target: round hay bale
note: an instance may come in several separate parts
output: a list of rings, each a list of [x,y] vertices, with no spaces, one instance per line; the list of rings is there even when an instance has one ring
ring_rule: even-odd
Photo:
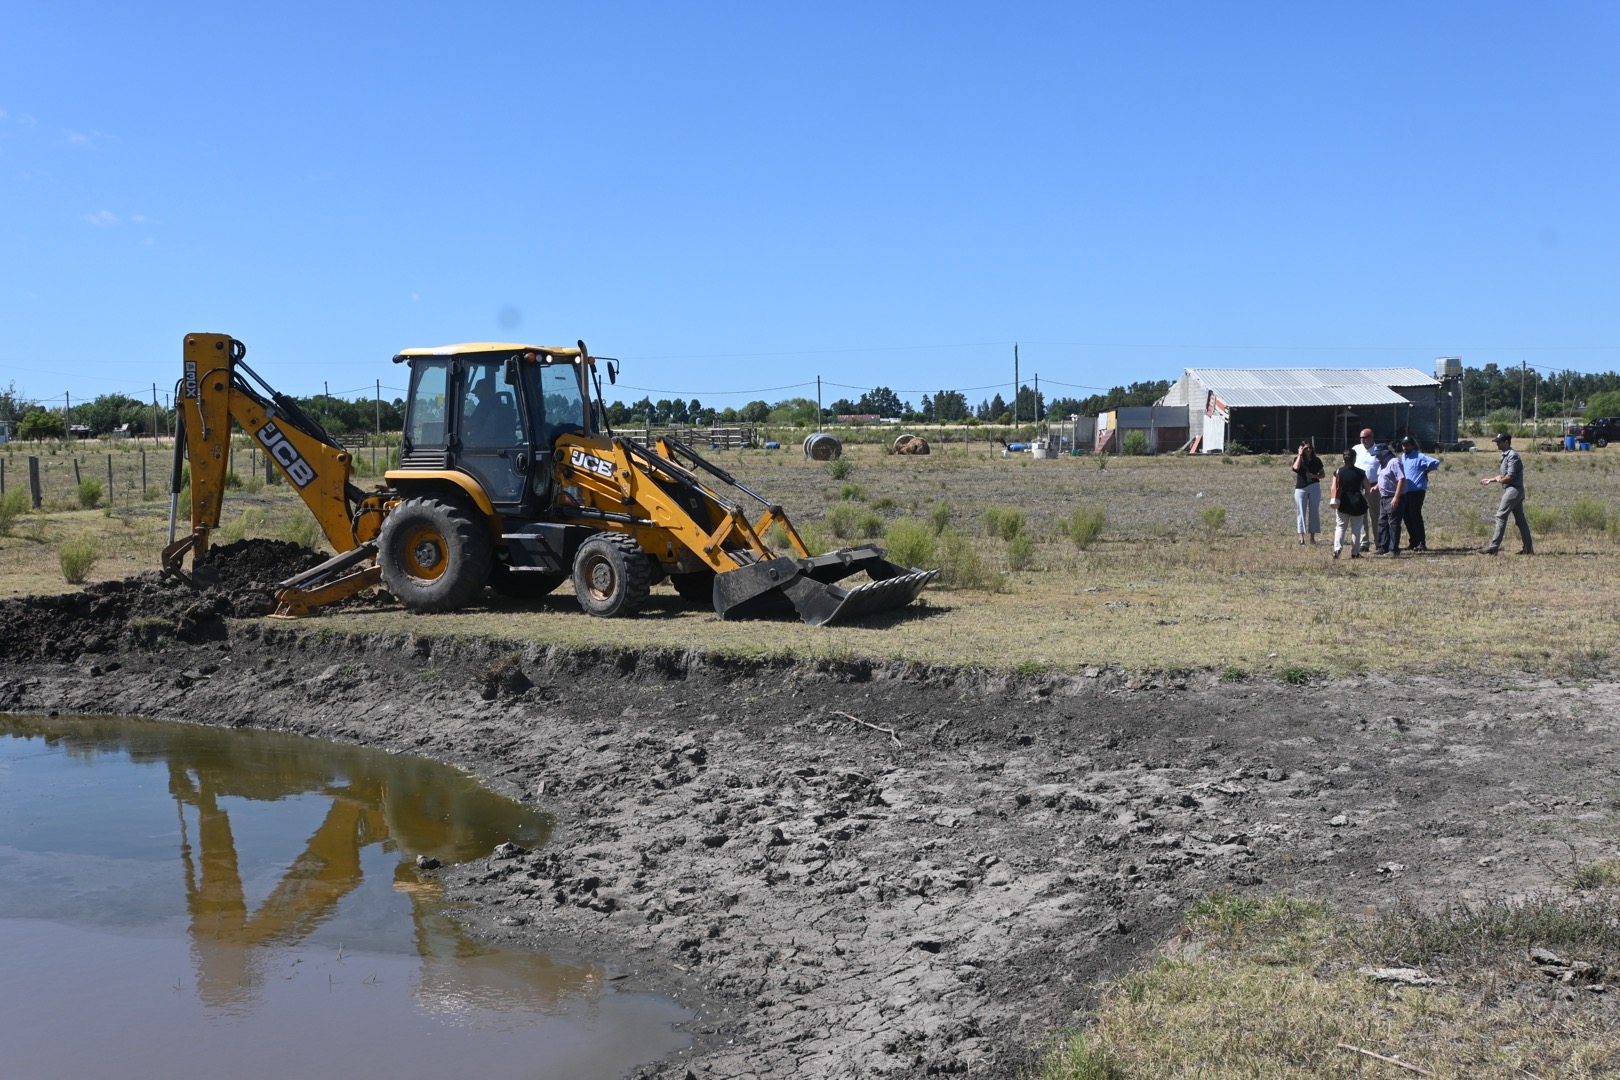
[[[842,453],[842,444],[835,436],[825,433],[814,433],[806,437],[804,444],[804,453],[809,460],[826,461],[840,457]]]
[[[927,455],[931,453],[930,445],[923,437],[912,434],[902,434],[896,438],[893,447],[894,453],[904,455]]]

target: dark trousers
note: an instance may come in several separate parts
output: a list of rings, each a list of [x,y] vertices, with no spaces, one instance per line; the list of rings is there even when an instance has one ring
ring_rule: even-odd
[[[1426,490],[1409,489],[1403,493],[1400,508],[1402,519],[1408,534],[1408,548],[1426,548],[1426,532],[1422,515],[1422,511]]]
[[[1385,496],[1380,498],[1380,506],[1377,527],[1376,546],[1379,553],[1398,551],[1401,531],[1401,507],[1391,505],[1392,498]]]

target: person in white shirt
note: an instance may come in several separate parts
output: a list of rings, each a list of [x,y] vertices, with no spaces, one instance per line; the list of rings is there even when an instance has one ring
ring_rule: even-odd
[[[1352,448],[1355,453],[1355,466],[1363,470],[1370,482],[1376,483],[1379,462],[1373,450],[1375,444],[1374,433],[1371,428],[1363,428],[1359,435],[1359,440]],[[1364,553],[1368,552],[1371,539],[1375,534],[1375,527],[1379,509],[1369,501],[1360,547],[1360,551]]]

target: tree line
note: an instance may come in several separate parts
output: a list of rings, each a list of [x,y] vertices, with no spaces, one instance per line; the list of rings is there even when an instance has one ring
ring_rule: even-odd
[[[916,407],[888,387],[874,387],[855,399],[839,398],[823,409],[819,421],[816,401],[800,396],[772,403],[758,399],[739,407],[713,408],[695,399],[643,399],[630,403],[616,400],[606,407],[608,423],[615,427],[748,424],[812,427],[845,416],[877,416],[917,424],[1010,424],[1015,416],[1022,422],[1096,414],[1120,408],[1152,405],[1170,391],[1171,380],[1135,382],[1082,398],[1063,396],[1048,401],[1046,395],[1022,384],[1013,403],[998,393],[973,405],[962,391],[944,389],[922,396]],[[1620,415],[1620,373],[1543,372],[1533,368],[1487,364],[1480,368],[1465,368],[1462,387],[1464,417],[1481,417],[1510,410],[1544,417]],[[155,419],[158,435],[174,431],[173,409],[154,409],[153,403],[121,394],[105,394],[67,408],[49,407],[19,392],[14,384],[0,391],[0,421],[10,422],[12,437],[27,440],[64,438],[68,425],[82,427],[93,438],[124,428],[134,435],[151,435]],[[293,398],[309,414],[334,433],[395,432],[402,430],[405,401],[360,397],[348,400],[329,394]]]

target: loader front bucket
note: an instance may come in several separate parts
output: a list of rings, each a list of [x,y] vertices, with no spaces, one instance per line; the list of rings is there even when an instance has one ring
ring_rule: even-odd
[[[779,613],[791,607],[805,624],[824,625],[907,606],[940,571],[907,568],[888,561],[877,546],[866,545],[807,558],[781,557],[745,566],[716,576],[714,584],[714,607],[723,619],[749,618]],[[846,590],[833,583],[863,570],[874,580]]]

